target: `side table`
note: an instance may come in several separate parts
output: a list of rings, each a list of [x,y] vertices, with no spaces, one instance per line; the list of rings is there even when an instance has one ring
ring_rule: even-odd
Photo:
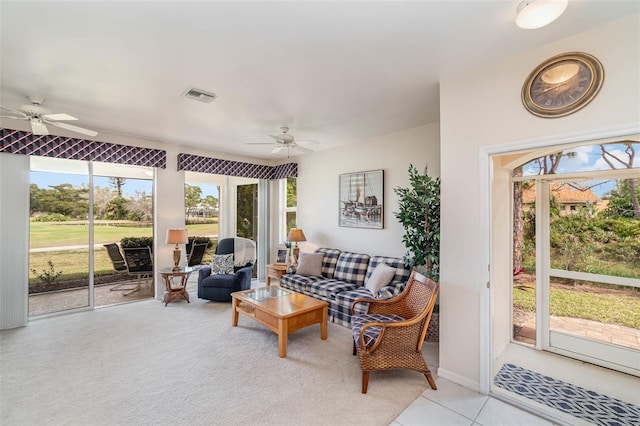
[[[267,264],[266,267],[267,276],[266,281],[266,285],[269,286],[272,278],[277,279],[279,282],[281,276],[286,273],[287,268],[287,264],[281,264],[277,263],[275,264]]]
[[[187,282],[190,275],[194,269],[190,267],[184,267],[174,271],[171,267],[160,269],[160,273],[164,281],[166,289],[163,299],[166,307],[172,301],[185,299],[190,304],[189,296],[187,289]],[[180,278],[180,283],[174,283],[173,278]]]

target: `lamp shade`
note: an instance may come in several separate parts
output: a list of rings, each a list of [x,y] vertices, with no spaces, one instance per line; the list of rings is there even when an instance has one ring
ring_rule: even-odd
[[[166,244],[184,244],[188,243],[188,237],[186,229],[168,229],[166,236]]]
[[[295,242],[306,241],[306,238],[301,228],[292,228],[289,232],[287,240],[289,241]]]
[[[565,10],[568,4],[568,0],[523,0],[517,8],[516,22],[517,26],[524,29],[534,29],[542,27],[549,24],[559,17]]]

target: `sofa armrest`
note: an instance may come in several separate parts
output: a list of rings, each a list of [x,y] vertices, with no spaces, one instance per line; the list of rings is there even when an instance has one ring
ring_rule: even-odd
[[[203,267],[201,267],[198,271],[198,283],[199,285],[202,281],[204,279],[210,276],[211,274],[211,267],[207,266]]]

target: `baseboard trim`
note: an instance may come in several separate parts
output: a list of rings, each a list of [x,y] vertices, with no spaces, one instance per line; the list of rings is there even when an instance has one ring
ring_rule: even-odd
[[[478,382],[469,379],[469,378],[462,376],[440,367],[438,370],[438,376],[460,385],[464,387],[480,393],[480,387]]]

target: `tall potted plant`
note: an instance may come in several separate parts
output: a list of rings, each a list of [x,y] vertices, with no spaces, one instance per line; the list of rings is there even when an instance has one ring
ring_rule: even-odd
[[[394,213],[396,218],[400,221],[405,231],[403,238],[403,243],[408,250],[404,257],[405,264],[417,270],[437,282],[439,281],[440,239],[440,178],[433,178],[428,175],[427,166],[421,175],[411,163],[408,170],[410,181],[410,186],[406,188],[398,187],[394,188],[394,192],[398,197],[399,211]],[[438,341],[439,320],[438,305],[432,316],[427,333],[427,341]]]

